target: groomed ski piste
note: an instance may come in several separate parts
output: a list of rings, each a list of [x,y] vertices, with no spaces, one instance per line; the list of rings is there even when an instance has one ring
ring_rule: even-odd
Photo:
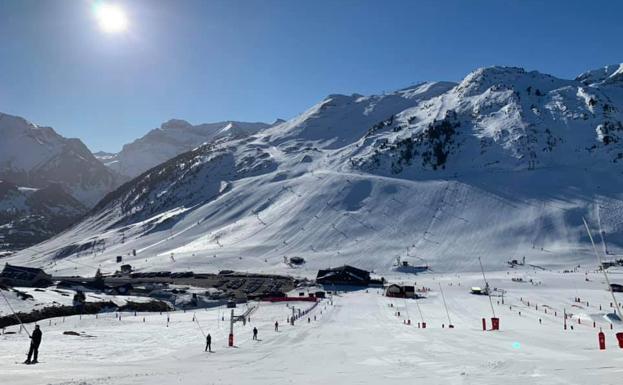
[[[492,309],[488,297],[469,294],[470,286],[483,286],[482,274],[419,275],[415,277],[417,288],[430,288],[423,299],[388,298],[377,288],[339,293],[320,301],[309,313],[290,325],[285,321],[292,313],[291,306],[304,311],[314,306],[314,302],[252,303],[238,306],[234,313],[240,316],[248,307],[259,305],[245,325],[238,321],[234,328],[234,347],[228,347],[230,309],[224,307],[165,313],[112,313],[51,319],[40,322],[44,334],[37,365],[21,365],[28,347],[28,337],[15,326],[6,329],[17,333],[0,335],[0,377],[3,384],[101,385],[106,384],[319,384],[334,383],[357,384],[396,384],[415,383],[438,384],[619,384],[623,370],[623,350],[618,347],[615,333],[623,330],[619,324],[611,325],[603,316],[613,311],[602,273],[583,267],[576,272],[564,273],[524,267],[488,274],[494,313],[500,320],[500,331],[482,330],[482,318],[486,318],[487,328],[491,328]],[[204,352],[206,333],[211,333],[213,353]],[[438,285],[443,288],[449,316],[454,328],[450,328]],[[605,334],[606,350],[599,350],[598,334],[601,329]],[[252,327],[259,329],[259,341],[252,341]],[[64,331],[77,331],[81,336],[63,335]],[[279,332],[274,331],[274,321],[279,321]],[[565,331],[563,318],[565,311],[568,317]],[[524,282],[515,282],[511,278],[522,278]],[[395,283],[407,277],[395,277]]]

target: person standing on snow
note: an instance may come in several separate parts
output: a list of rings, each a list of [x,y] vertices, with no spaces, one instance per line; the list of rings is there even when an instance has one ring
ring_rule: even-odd
[[[206,346],[205,351],[213,352],[211,350],[211,336],[208,332],[208,334],[206,338]]]
[[[258,340],[257,336],[258,332],[257,328],[255,326],[253,329],[253,340]]]
[[[27,359],[24,363],[27,364],[34,364],[38,363],[38,349],[40,345],[42,337],[42,333],[40,329],[39,325],[35,325],[35,329],[32,334],[30,347]],[[35,358],[32,360],[31,362],[31,358]]]
[[[277,320],[275,323],[275,331],[278,332],[278,327],[279,325]]]

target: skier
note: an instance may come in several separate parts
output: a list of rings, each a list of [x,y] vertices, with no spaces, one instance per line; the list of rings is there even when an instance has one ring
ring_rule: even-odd
[[[38,349],[40,345],[42,337],[42,333],[40,329],[39,325],[35,325],[35,329],[32,334],[30,347],[27,359],[24,363],[27,364],[34,364],[38,363]],[[31,358],[35,359],[31,361]]]
[[[205,351],[213,352],[211,350],[211,336],[208,332],[208,334],[206,338],[206,346]]]
[[[258,331],[256,327],[254,327],[253,330],[253,340],[257,340],[258,339],[257,337]]]
[[[275,321],[275,331],[278,332],[278,325],[279,327],[278,321]]]

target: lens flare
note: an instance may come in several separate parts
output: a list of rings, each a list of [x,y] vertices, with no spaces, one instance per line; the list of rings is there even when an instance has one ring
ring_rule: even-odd
[[[123,9],[117,5],[111,4],[100,3],[94,6],[94,12],[99,25],[102,30],[107,33],[119,33],[125,31],[128,25],[128,21],[125,13]]]

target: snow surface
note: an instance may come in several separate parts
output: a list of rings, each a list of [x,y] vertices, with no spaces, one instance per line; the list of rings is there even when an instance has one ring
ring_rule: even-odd
[[[6,298],[0,298],[0,316],[12,315],[11,310],[18,312],[28,312],[46,307],[55,306],[73,306],[73,298],[76,293],[74,290],[62,289],[51,287],[43,289],[38,289],[21,287],[14,288],[33,297],[24,300],[20,298],[18,294],[12,291],[7,291],[0,289]],[[114,295],[110,295],[103,293],[97,293],[86,291],[84,292],[86,302],[106,302],[110,301],[119,306],[125,305],[128,300],[135,302],[149,302],[152,298],[144,297]]]
[[[28,347],[28,337],[23,333],[0,335],[0,378],[3,383],[14,385],[47,384],[55,385],[114,384],[278,384],[287,383],[310,384],[342,383],[353,384],[394,384],[415,383],[438,384],[589,384],[618,384],[623,370],[623,351],[616,346],[615,333],[604,320],[610,298],[604,287],[600,273],[583,271],[567,274],[526,269],[489,274],[490,286],[506,290],[503,306],[500,297],[492,297],[496,314],[501,320],[501,331],[481,331],[481,317],[492,317],[488,297],[467,294],[470,286],[483,286],[480,274],[423,275],[417,277],[417,286],[432,288],[424,300],[391,299],[381,296],[376,289],[341,294],[323,301],[309,313],[310,323],[304,318],[291,327],[285,322],[291,311],[286,304],[261,304],[245,327],[239,322],[235,327],[235,348],[226,347],[229,323],[220,319],[229,315],[229,309],[219,308],[186,312],[138,314],[122,313],[118,320],[115,313],[54,319],[41,322],[43,340],[40,350],[40,364],[33,366],[19,365]],[[442,285],[454,329],[449,329],[438,284]],[[606,334],[607,351],[598,351],[597,334],[600,327]],[[204,353],[204,332],[212,335],[214,353]],[[563,330],[562,309],[573,314],[567,323],[575,329]],[[535,284],[511,282],[512,277],[532,279]],[[258,327],[260,341],[252,341],[252,327]],[[289,304],[304,310],[312,303],[293,302]],[[420,311],[428,328],[419,329]],[[62,335],[63,331],[77,331],[83,336]],[[272,325],[279,320],[280,332],[275,332]],[[235,314],[242,314],[246,307],[238,307]],[[574,297],[581,297],[582,303],[573,302]],[[18,332],[18,326],[6,330]],[[403,322],[411,320],[410,327]]]
[[[425,83],[384,95],[331,95],[296,118],[242,138],[228,138],[198,147],[150,170],[109,195],[79,224],[55,238],[9,257],[10,263],[38,266],[60,274],[92,274],[99,267],[108,272],[116,269],[115,256],[121,255],[139,271],[188,270],[216,272],[222,269],[314,275],[319,268],[348,264],[386,274],[392,271],[397,256],[430,265],[437,271],[478,271],[477,257],[488,258],[491,268],[502,268],[507,260],[525,257],[529,263],[562,268],[595,260],[581,217],[588,219],[595,235],[602,230],[608,259],[623,254],[623,202],[620,161],[623,157],[623,88],[612,82],[590,84],[510,67],[492,67],[474,70],[461,83]],[[304,257],[307,263],[295,271],[283,263],[283,257]],[[175,120],[167,130],[189,124]],[[105,243],[105,248],[91,249],[92,242]]]
[[[225,138],[236,138],[249,136],[271,126],[265,123],[237,122],[231,121],[193,125],[186,121],[178,119],[172,119],[162,124],[160,128],[151,130],[147,134],[131,143],[124,145],[122,150],[118,154],[100,153],[98,159],[109,168],[122,175],[130,177],[135,177],[147,170],[182,153],[193,149],[202,144]]]

